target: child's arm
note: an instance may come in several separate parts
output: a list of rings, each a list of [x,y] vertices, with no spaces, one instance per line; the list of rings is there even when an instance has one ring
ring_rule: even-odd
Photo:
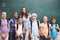
[[[32,31],[30,27],[30,38],[32,38]]]
[[[8,34],[4,34],[0,33],[0,34],[2,38],[2,39],[6,39],[7,35]]]
[[[17,29],[17,24],[15,24],[15,30],[16,36],[19,36]]]
[[[8,30],[7,34],[9,34],[10,30],[10,24],[8,22]]]

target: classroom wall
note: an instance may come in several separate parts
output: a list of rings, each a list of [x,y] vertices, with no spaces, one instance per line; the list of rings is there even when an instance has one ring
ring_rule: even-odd
[[[30,14],[31,12],[31,14],[35,12],[36,13],[38,14],[38,19],[41,20],[42,23],[42,19],[44,15],[45,17],[45,15],[49,17],[49,22],[52,16],[53,18],[53,16],[57,18],[57,23],[60,24],[60,20],[59,22],[60,18],[60,0],[0,0],[0,15],[1,15],[2,10],[3,11],[7,11],[8,17],[6,18],[12,18],[13,16],[12,17],[13,11],[18,11],[19,15],[21,13],[21,9],[24,5],[28,10]],[[2,16],[0,16],[0,17],[1,17]]]

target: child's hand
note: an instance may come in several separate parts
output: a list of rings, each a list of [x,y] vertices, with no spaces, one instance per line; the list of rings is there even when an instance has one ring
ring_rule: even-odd
[[[37,37],[39,38],[40,36],[38,33]]]
[[[32,39],[32,35],[30,35],[31,40]]]
[[[45,35],[45,38],[47,38],[49,37]]]
[[[15,35],[20,36],[18,33]]]
[[[7,36],[7,34],[2,34],[2,38],[5,39]]]

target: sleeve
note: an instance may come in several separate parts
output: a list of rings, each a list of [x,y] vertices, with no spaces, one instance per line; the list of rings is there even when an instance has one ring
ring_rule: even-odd
[[[29,12],[29,17],[30,19],[31,15]]]
[[[51,24],[49,24],[50,29],[51,28]]]
[[[56,28],[60,28],[59,27],[58,23]]]
[[[9,25],[11,21],[12,20],[9,20]]]
[[[49,25],[50,29],[51,29],[55,28],[53,26],[52,27],[50,23]]]

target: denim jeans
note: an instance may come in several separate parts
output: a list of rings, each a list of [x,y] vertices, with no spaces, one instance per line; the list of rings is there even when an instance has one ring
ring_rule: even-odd
[[[44,37],[46,36],[40,36],[40,40],[48,40]]]

